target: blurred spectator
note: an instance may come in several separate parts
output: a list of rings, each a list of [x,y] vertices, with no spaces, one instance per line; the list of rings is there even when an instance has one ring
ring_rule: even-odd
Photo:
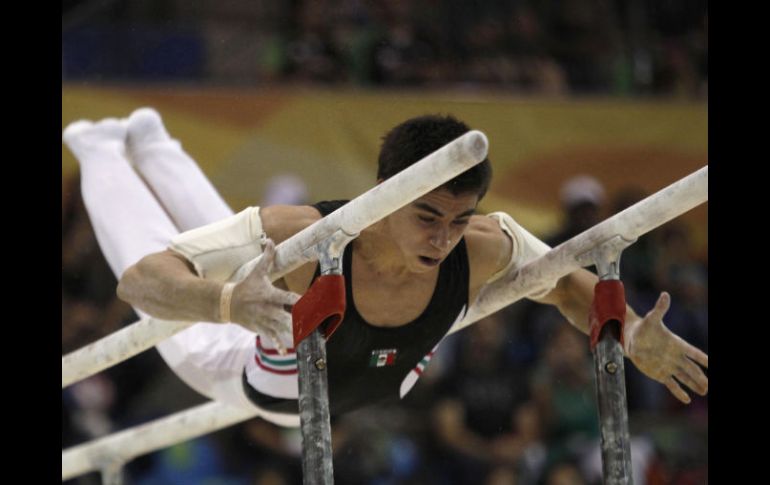
[[[152,466],[143,473],[133,475],[131,482],[136,485],[240,485],[245,483],[227,470],[224,464],[224,457],[211,436],[207,435],[199,438],[177,444],[154,453]]]
[[[583,481],[574,483],[601,483],[602,473],[599,432],[599,422],[594,365],[586,338],[577,330],[565,322],[556,327],[546,347],[543,360],[534,371],[532,382],[533,399],[544,416],[547,451],[547,484],[551,480],[558,480],[554,483],[571,483],[579,477]],[[635,485],[645,485],[648,471],[655,458],[655,450],[649,437],[632,435],[630,444],[631,458]],[[575,464],[576,470],[555,472],[564,467],[565,462]]]
[[[421,427],[415,415],[399,405],[381,405],[367,407],[342,416],[332,422],[332,439],[334,447],[334,460],[335,484],[343,485],[401,483],[406,484],[420,484],[432,479],[426,468],[423,442],[418,444]]]
[[[693,257],[693,246],[688,228],[683,222],[675,220],[670,222],[661,228],[655,263],[656,286],[669,289],[672,297],[672,306],[667,315],[666,323],[674,332],[706,352],[708,351],[708,315],[707,270]]]
[[[543,359],[534,371],[532,379],[532,395],[543,415],[545,426],[545,437],[548,448],[548,464],[554,464],[566,459],[582,459],[584,452],[592,447],[599,435],[598,411],[595,392],[593,364],[586,338],[569,324],[565,322],[555,328],[544,352]]]
[[[573,462],[565,461],[554,465],[550,468],[544,481],[545,485],[586,485],[586,481],[583,477],[578,467]]]
[[[291,174],[284,174],[275,176],[268,180],[267,185],[262,200],[262,206],[281,205],[302,205],[308,203],[308,191],[305,182],[298,176]]]
[[[75,426],[89,439],[105,435],[112,431],[114,427],[109,415],[109,411],[115,401],[116,391],[114,383],[108,378],[103,375],[97,374],[74,384],[68,389],[68,393],[75,406],[72,415]]]
[[[543,239],[546,243],[553,247],[577,235],[601,221],[605,202],[605,190],[601,183],[594,177],[587,175],[578,175],[564,182],[560,190],[560,199],[562,206],[564,219],[561,228],[554,234]]]
[[[540,17],[546,28],[546,43],[550,55],[554,57],[564,71],[571,92],[583,94],[608,91],[611,87],[613,73],[612,69],[618,55],[618,48],[621,39],[613,2],[606,0],[560,0],[558,1],[536,2]]]
[[[538,411],[531,407],[518,408],[527,398],[526,374],[506,364],[506,328],[500,314],[495,314],[472,326],[463,340],[457,340],[455,367],[448,373],[442,386],[441,397],[435,402],[433,415],[436,438],[444,458],[443,473],[454,478],[459,483],[471,483],[475,478],[484,477],[499,465],[515,467],[528,456],[530,461],[537,459],[536,450],[540,437],[540,425]]]
[[[653,304],[657,296],[656,291],[657,287],[654,274],[655,244],[654,233],[648,233],[638,238],[638,240],[623,250],[620,261],[620,276],[625,288],[627,301],[634,308],[645,308]],[[637,187],[629,186],[618,191],[612,200],[610,210],[613,215],[622,211],[646,198],[649,194]]]
[[[259,418],[255,418],[236,425],[219,433],[218,445],[225,467],[231,474],[248,479],[248,484],[292,484],[301,482],[301,450],[299,430],[282,428]]]
[[[649,0],[645,2],[648,26],[650,30],[654,55],[654,89],[656,93],[666,93],[689,97],[705,94],[707,79],[707,2],[703,0],[689,0],[675,3],[662,0]]]
[[[632,480],[635,485],[655,485],[654,477],[655,471],[659,458],[654,446],[652,439],[646,435],[637,436],[632,434],[630,441],[630,448],[632,468]],[[587,454],[583,458],[579,465],[582,475],[588,483],[598,485],[603,483],[603,468],[600,444],[597,442]]]
[[[694,249],[688,227],[681,221],[675,220],[668,223],[660,229],[655,262],[655,270],[656,286],[670,290],[671,296],[671,306],[664,320],[667,326],[675,333],[704,351],[708,353],[708,274],[706,268],[696,260],[693,254]],[[690,413],[704,413],[708,397],[693,396],[693,403],[685,407],[665,394],[668,406]]]
[[[517,63],[517,75],[514,83],[525,91],[530,92],[556,95],[566,93],[568,89],[566,77],[562,68],[554,58],[548,53],[546,33],[541,20],[534,8],[523,3],[516,6],[509,17],[507,42],[510,50],[511,56]]]
[[[500,466],[491,471],[488,475],[486,481],[483,482],[484,485],[519,485],[520,482],[517,480],[515,471],[510,467]]]
[[[63,79],[179,78],[187,76],[206,81],[323,84],[344,84],[390,86],[495,86],[520,92],[550,93],[664,94],[688,97],[707,96],[708,62],[708,27],[707,2],[698,0],[673,3],[659,0],[623,2],[596,0],[489,2],[436,1],[431,0],[371,2],[356,0],[304,0],[288,3],[275,0],[236,0],[225,2],[204,1],[189,5],[175,2],[108,3],[97,7],[81,2],[68,2],[63,9]]]

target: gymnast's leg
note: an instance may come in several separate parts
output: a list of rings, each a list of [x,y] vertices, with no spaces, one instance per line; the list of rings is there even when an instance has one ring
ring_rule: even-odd
[[[180,143],[171,137],[165,128],[159,114],[151,108],[142,108],[133,112],[128,119],[126,146],[130,161],[181,233],[182,232],[223,219],[234,214],[195,162],[182,148]]]
[[[68,126],[64,132],[63,139],[80,163],[83,198],[100,246],[114,273],[119,277],[129,267],[147,254],[164,250],[173,236],[179,231],[155,196],[131,166],[126,156],[127,121],[109,118],[99,122],[79,121]],[[241,389],[241,376],[246,360],[253,358],[255,334],[235,324],[197,323],[158,344],[157,348],[166,362],[183,381],[202,395],[236,406],[254,408]],[[284,415],[276,415],[260,410],[263,417],[277,424],[296,426],[295,419]],[[196,222],[205,223],[200,217],[217,217],[230,209],[222,202],[214,209],[220,213],[198,211]],[[182,199],[177,199],[176,212],[183,211]],[[208,195],[218,196],[212,187]],[[194,224],[189,217],[185,224]]]
[[[125,152],[126,122],[113,118],[108,118],[99,122],[81,121],[70,124],[63,133],[64,141],[80,163],[81,184],[83,199],[100,247],[114,274],[118,277],[145,255],[166,249],[170,239],[178,230],[155,200],[152,194],[127,162]]]
[[[178,230],[156,199],[128,162],[125,152],[127,122],[111,118],[99,122],[77,121],[64,130],[63,139],[80,163],[83,199],[101,249],[115,275],[119,278],[127,268],[148,254],[164,250]],[[157,348],[168,365],[189,385],[201,394],[213,399],[217,397],[214,392],[219,370],[216,361],[226,352],[242,350],[244,357],[252,346],[253,335],[241,327],[215,324],[197,324],[159,343]],[[143,317],[148,315],[135,309]],[[219,351],[212,352],[212,347]],[[206,346],[210,351],[204,352]]]
[[[151,108],[142,108],[133,112],[128,120],[127,149],[131,161],[137,171],[180,230],[184,231],[217,221],[233,213],[193,160],[182,148],[180,143],[171,137],[165,128],[159,114]],[[168,360],[174,355],[182,352],[195,355],[194,360],[198,366],[205,368],[215,383],[212,391],[219,396],[243,397],[242,373],[245,365],[253,364],[256,339],[256,334],[236,324],[218,324],[200,323],[195,325],[195,330],[185,330],[158,344],[157,348]],[[281,389],[282,394],[297,387],[296,378],[287,377],[279,378],[269,375],[260,380],[261,389],[268,393]]]

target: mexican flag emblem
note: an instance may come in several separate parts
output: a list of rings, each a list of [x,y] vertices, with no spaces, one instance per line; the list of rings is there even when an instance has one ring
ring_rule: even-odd
[[[369,365],[371,367],[381,367],[391,365],[395,363],[397,353],[397,349],[383,349],[381,350],[376,350],[372,351],[370,360]]]

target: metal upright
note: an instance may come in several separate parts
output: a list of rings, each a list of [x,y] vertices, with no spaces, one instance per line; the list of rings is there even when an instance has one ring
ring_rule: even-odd
[[[619,278],[619,263],[622,250],[634,241],[628,241],[619,236],[615,236],[597,246],[585,256],[592,258],[596,265],[600,281],[596,285],[590,317],[591,346],[594,356],[594,365],[600,426],[603,475],[605,485],[633,485],[633,480],[624,369],[623,332],[626,312],[626,305],[623,285]]]
[[[308,485],[333,485],[333,469],[326,352],[326,341],[341,322],[345,309],[345,288],[342,264],[342,256],[345,247],[354,237],[340,230],[316,246],[321,273],[311,287],[295,305],[292,311],[295,343],[298,363],[299,397],[298,401],[302,439],[302,454],[303,484]]]

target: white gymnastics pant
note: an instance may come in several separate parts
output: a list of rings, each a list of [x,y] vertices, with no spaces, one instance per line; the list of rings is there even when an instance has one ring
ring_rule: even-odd
[[[168,136],[162,126],[153,133],[133,133],[126,144],[127,126],[133,126],[133,115],[131,125],[125,120],[107,119],[97,123],[78,122],[65,129],[64,140],[80,163],[83,199],[102,252],[115,275],[119,278],[127,268],[149,254],[165,250],[171,238],[179,233],[223,219],[233,213],[192,159],[184,152],[179,143]],[[242,373],[247,362],[254,357],[256,334],[236,324],[197,323],[160,343],[156,347],[165,361],[186,384],[205,396],[234,406],[256,408],[245,395],[242,388]],[[261,410],[260,415],[269,421],[286,426],[298,426],[296,417]]]

